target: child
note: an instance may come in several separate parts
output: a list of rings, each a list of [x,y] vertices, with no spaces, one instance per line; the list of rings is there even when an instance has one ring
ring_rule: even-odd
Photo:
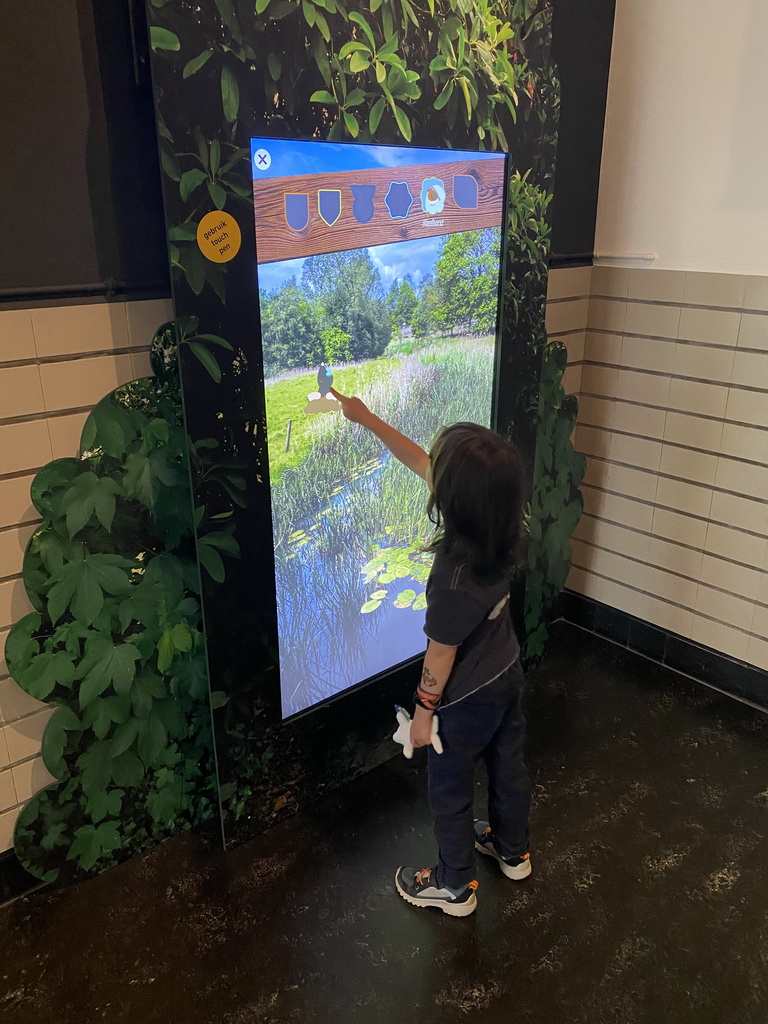
[[[428,643],[411,731],[413,747],[429,746],[428,783],[440,858],[436,868],[399,867],[394,882],[403,899],[416,906],[436,906],[452,916],[467,916],[475,910],[474,849],[495,859],[506,877],[520,881],[532,872],[527,840],[531,785],[523,760],[524,725],[521,702],[524,680],[509,605],[509,580],[521,527],[521,468],[516,450],[492,431],[472,423],[459,423],[440,430],[428,455],[421,447],[370,412],[361,400],[334,393],[346,418],[371,430],[401,462],[426,481],[430,491],[427,512],[437,531],[430,549],[436,554],[426,590],[426,632]],[[489,776],[489,822],[473,820],[474,766],[482,757]],[[432,717],[439,707],[443,753],[439,756],[430,745]]]

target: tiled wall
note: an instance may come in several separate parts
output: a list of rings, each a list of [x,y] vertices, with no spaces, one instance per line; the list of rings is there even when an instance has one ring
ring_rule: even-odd
[[[159,300],[0,311],[0,853],[12,846],[12,831],[20,806],[50,780],[40,755],[42,733],[51,711],[47,706],[27,696],[9,676],[2,654],[10,626],[31,609],[21,579],[23,553],[39,519],[28,494],[35,472],[52,459],[76,455],[82,426],[90,408],[117,385],[149,374],[148,348],[156,327],[173,316],[169,300]]]
[[[569,588],[737,660],[768,671],[768,277],[597,267],[592,270],[586,334],[581,358],[582,298],[556,304],[549,316],[556,331],[568,329],[567,308],[573,309],[572,334],[565,334],[574,364],[568,372],[581,400],[575,446],[590,457],[584,487],[585,513],[575,535]],[[583,295],[581,279],[577,285],[563,283],[556,292]]]

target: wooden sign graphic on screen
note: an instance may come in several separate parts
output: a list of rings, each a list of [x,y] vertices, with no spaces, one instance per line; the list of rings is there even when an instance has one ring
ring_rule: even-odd
[[[501,225],[503,208],[505,156],[492,159],[337,172],[258,179],[253,180],[258,263],[267,263],[440,235]],[[384,201],[392,182],[406,182],[414,200],[406,218],[392,218]],[[429,178],[437,178],[444,183],[446,197],[443,211],[438,214],[424,213],[421,201],[422,182]],[[360,223],[353,214],[353,185],[375,185],[373,217],[365,223]],[[292,230],[286,219],[285,195],[307,195],[308,225],[301,231]],[[456,175],[473,177],[477,182],[477,207],[461,209],[454,200],[454,179]],[[331,227],[323,221],[318,208],[319,190],[341,191],[341,214]]]

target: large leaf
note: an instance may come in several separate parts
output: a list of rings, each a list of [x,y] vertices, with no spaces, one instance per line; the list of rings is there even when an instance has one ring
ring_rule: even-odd
[[[32,660],[29,666],[17,679],[22,688],[31,696],[43,702],[53,691],[58,684],[69,688],[74,680],[75,669],[71,655],[66,651],[51,652],[43,651]]]
[[[221,87],[222,107],[225,118],[228,123],[233,123],[238,114],[240,98],[238,82],[230,68],[226,65],[222,67],[221,76]]]
[[[110,476],[99,477],[89,471],[80,475],[64,495],[63,503],[66,508],[66,520],[69,537],[73,538],[89,521],[94,514],[105,530],[110,531],[115,510],[116,496],[120,491],[119,485]]]
[[[126,750],[111,761],[111,776],[116,785],[125,788],[132,788],[141,785],[144,777],[144,767],[138,756],[132,750]]]
[[[79,699],[81,708],[85,708],[91,700],[100,695],[111,685],[117,694],[125,694],[129,691],[136,672],[136,663],[140,658],[140,653],[134,645],[129,643],[113,644],[111,640],[103,639],[100,655],[85,676],[81,685]]]
[[[143,724],[138,740],[138,750],[139,756],[146,767],[152,765],[166,745],[167,741],[167,731],[162,721],[154,711]]]
[[[180,50],[180,41],[178,36],[174,33],[164,28],[157,26],[150,26],[150,40],[151,46],[154,51],[158,51],[162,50],[169,51],[176,51]]]
[[[189,61],[185,66],[183,72],[183,78],[187,78],[193,75],[203,67],[213,55],[213,51],[209,49],[203,51],[196,57]]]
[[[181,176],[180,185],[180,191],[181,199],[185,202],[188,200],[192,192],[206,180],[207,176],[205,172],[199,168],[194,168],[187,171]]]
[[[52,576],[56,581],[49,592],[47,608],[52,622],[56,624],[69,607],[74,617],[87,625],[91,625],[104,607],[104,593],[118,596],[127,592],[131,585],[125,571],[126,567],[132,567],[134,563],[117,555],[93,554],[80,561],[69,563]]]

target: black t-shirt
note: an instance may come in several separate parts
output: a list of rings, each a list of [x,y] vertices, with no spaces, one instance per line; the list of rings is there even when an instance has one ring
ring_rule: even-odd
[[[509,582],[505,577],[493,582],[479,582],[473,578],[467,565],[456,562],[437,554],[426,587],[426,618],[424,630],[428,638],[438,643],[458,648],[455,663],[443,695],[443,705],[454,703],[495,679],[516,661],[521,651],[514,629],[509,604]]]

